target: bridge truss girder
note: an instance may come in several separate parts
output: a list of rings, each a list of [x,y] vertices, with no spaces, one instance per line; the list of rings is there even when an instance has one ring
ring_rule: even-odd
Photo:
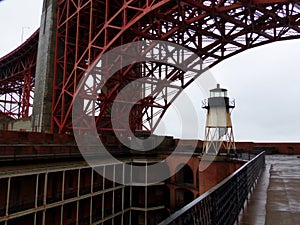
[[[224,59],[250,48],[275,41],[298,38],[300,31],[300,17],[298,3],[291,1],[256,0],[252,1],[239,1],[235,0],[211,1],[180,0],[174,1],[167,0],[157,1],[153,0],[101,1],[92,0],[76,2],[72,1],[59,1],[58,13],[56,61],[55,92],[53,106],[53,129],[63,132],[72,129],[71,112],[73,101],[76,96],[75,90],[79,80],[88,69],[91,64],[108,50],[126,43],[141,40],[161,40],[175,43],[190,49],[202,59],[205,66],[212,67]],[[97,104],[99,112],[95,119],[98,130],[112,130],[110,118],[111,106],[117,95],[124,86],[132,81],[142,77],[148,77],[154,80],[156,84],[160,82],[166,84],[165,88],[159,88],[155,85],[148,83],[153,91],[152,96],[139,101],[132,113],[130,124],[131,130],[136,131],[146,130],[153,131],[161,118],[180,91],[189,85],[199,74],[192,77],[185,76],[183,72],[169,66],[155,63],[141,63],[136,65],[122,69],[107,85],[108,91],[99,95]],[[89,129],[88,122],[81,121],[81,123],[76,125],[76,129]],[[170,99],[161,101],[162,96],[168,93],[173,93]],[[158,71],[168,71],[167,75],[162,73],[157,77]],[[141,71],[138,73],[132,72],[135,70]],[[173,89],[168,92],[164,89]],[[145,97],[145,92],[140,94]]]
[[[52,122],[52,132],[71,132],[73,127],[71,116],[74,100],[77,96],[76,90],[80,80],[94,62],[107,51],[123,44],[140,40],[161,40],[175,43],[190,49],[203,60],[204,68],[212,67],[223,60],[247,49],[276,41],[299,38],[300,29],[299,6],[296,1],[288,0],[254,0],[250,1],[226,0],[215,1],[181,0],[88,0],[82,1],[58,0],[58,8],[56,38],[56,46],[53,87]],[[99,112],[95,120],[98,131],[105,130],[112,130],[110,117],[111,107],[117,95],[128,83],[142,77],[146,77],[154,81],[147,84],[152,91],[152,97],[145,98],[137,103],[131,112],[130,121],[130,128],[134,131],[140,131],[144,130],[153,131],[168,108],[181,91],[196,79],[200,75],[188,76],[177,68],[156,63],[149,62],[132,65],[120,70],[106,85],[106,90],[99,95],[95,105]],[[37,48],[37,38],[33,35],[25,44],[31,50],[27,52],[19,48],[9,55],[14,56],[1,58],[0,75],[2,84],[0,92],[2,101],[0,105],[2,113],[20,118],[29,116],[30,101],[32,94],[35,73],[34,71]],[[83,130],[92,128],[86,120],[74,125],[76,129]],[[21,93],[16,91],[23,84]],[[19,110],[13,103],[18,101]],[[162,88],[158,83],[162,83],[166,86]],[[169,98],[164,98],[165,94],[170,94]],[[146,96],[144,92],[140,96]],[[15,57],[20,60],[14,61]]]
[[[6,118],[15,119],[27,118],[31,115],[34,93],[35,69],[36,65],[38,40],[39,32],[38,29],[32,36],[19,47],[17,49],[5,56],[0,59],[0,78],[1,82],[0,93],[0,106],[1,118],[4,119]]]

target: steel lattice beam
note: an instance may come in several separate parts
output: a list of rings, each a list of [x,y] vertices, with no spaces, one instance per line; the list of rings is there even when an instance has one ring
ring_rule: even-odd
[[[9,117],[15,119],[26,118],[30,116],[32,104],[33,104],[33,93],[35,72],[39,31],[37,30],[31,37],[18,48],[12,52],[5,56],[0,59],[0,78],[1,82],[0,91],[0,110],[2,117]]]
[[[127,0],[121,1],[113,0],[86,0],[82,1],[58,0],[58,8],[56,38],[56,51],[55,55],[52,114],[52,132],[67,132],[72,130],[73,125],[79,130],[90,129],[88,121],[81,121],[76,124],[72,124],[71,113],[79,81],[93,63],[107,51],[123,44],[140,40],[162,40],[178,44],[190,49],[202,59],[206,68],[214,66],[223,60],[250,48],[276,41],[299,38],[300,30],[300,15],[299,2],[290,0],[216,0]],[[132,65],[122,69],[106,84],[106,91],[99,94],[96,104],[98,112],[95,122],[98,130],[112,130],[110,114],[112,105],[118,93],[129,83],[142,77],[149,77],[148,87],[151,91],[151,97],[144,98],[135,105],[130,118],[130,126],[133,131],[140,131],[145,130],[152,131],[156,128],[157,124],[175,98],[180,94],[180,90],[186,88],[200,74],[188,75],[171,66],[148,62]],[[12,79],[16,73],[13,64],[8,64],[4,67],[0,67],[2,82],[5,81],[3,73]],[[12,80],[6,88],[0,89],[1,93],[12,93],[17,81]],[[171,95],[165,101],[161,100],[167,93]],[[14,101],[13,99],[5,100],[7,104]],[[150,92],[145,89],[143,95]],[[163,82],[164,86],[158,85]]]
[[[182,45],[190,49],[203,59],[205,65],[210,67],[231,56],[250,48],[275,41],[295,38],[299,38],[299,9],[297,3],[292,1],[238,1],[234,0],[226,1],[198,1],[192,0],[170,1],[157,1],[151,0],[138,1],[87,1],[76,4],[72,1],[60,1],[59,10],[57,39],[59,48],[64,47],[63,54],[57,54],[57,65],[55,89],[61,90],[55,97],[53,108],[53,128],[57,127],[60,132],[64,132],[72,127],[70,116],[73,98],[75,97],[74,90],[79,79],[88,67],[87,62],[91,63],[108,50],[119,45],[138,40],[164,40]],[[186,77],[174,68],[169,68],[165,65],[157,65],[153,63],[133,66],[131,69],[143,68],[143,74],[132,73],[130,69],[124,69],[108,84],[109,90],[98,97],[99,114],[95,121],[99,130],[111,130],[110,109],[113,101],[119,91],[129,82],[145,76],[157,80],[155,85],[151,83],[153,92],[151,99],[147,98],[137,104],[134,113],[134,119],[130,121],[131,129],[135,131],[142,130],[154,130],[158,122],[174,99],[163,102],[159,100],[164,93],[165,88],[157,88],[156,84],[165,80],[179,88],[186,88],[196,77]],[[85,129],[88,123],[81,122],[83,127],[77,124],[77,129]],[[168,74],[161,74],[160,79],[155,76],[160,71],[168,71]]]

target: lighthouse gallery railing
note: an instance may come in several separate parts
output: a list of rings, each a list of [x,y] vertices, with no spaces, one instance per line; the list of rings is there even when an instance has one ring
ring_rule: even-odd
[[[265,152],[264,151],[245,164],[231,175],[187,205],[170,216],[159,224],[160,225],[172,224],[173,225],[212,225],[233,225],[238,219],[239,214],[244,205],[245,202],[249,194],[253,189],[256,182],[265,163]]]

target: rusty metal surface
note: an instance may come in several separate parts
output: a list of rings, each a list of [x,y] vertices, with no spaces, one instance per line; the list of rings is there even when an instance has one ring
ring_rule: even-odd
[[[268,225],[293,225],[300,224],[300,158],[294,155],[293,156],[283,155],[273,155],[269,156],[266,156],[266,166],[260,178],[244,212],[238,225],[259,225],[263,224]]]

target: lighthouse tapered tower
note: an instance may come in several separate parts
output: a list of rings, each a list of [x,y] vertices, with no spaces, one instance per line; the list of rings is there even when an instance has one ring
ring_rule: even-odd
[[[231,119],[230,115],[232,110],[235,106],[235,99],[230,99],[227,95],[227,89],[221,88],[219,84],[217,84],[217,88],[210,90],[210,97],[204,100],[202,108],[207,109],[207,116],[206,121],[205,136],[203,150],[203,154],[218,154],[220,150],[226,150],[228,155],[232,150],[235,154],[236,151],[233,132]]]

